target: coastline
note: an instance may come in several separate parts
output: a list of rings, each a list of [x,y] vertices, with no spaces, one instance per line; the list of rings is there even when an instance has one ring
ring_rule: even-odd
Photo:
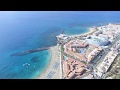
[[[61,61],[60,60],[60,54],[58,45],[55,46],[51,47],[50,46],[50,51],[51,55],[50,62],[46,69],[38,78],[39,79],[60,79],[60,75],[61,71],[60,73],[60,68],[62,68],[60,65]],[[96,27],[92,28],[92,27],[88,29],[88,31],[82,34],[73,35],[69,35],[67,36],[76,37],[82,37],[93,34],[95,32],[100,30],[96,30]],[[52,67],[55,65],[55,62],[58,62],[59,64],[58,68],[56,70]],[[51,71],[55,73],[53,74],[52,72],[52,77],[50,78],[46,77],[50,74]]]
[[[50,47],[49,51],[50,50],[51,57],[50,55],[50,62],[49,63],[46,67],[44,71],[36,78],[38,79],[50,79],[47,77],[48,75],[51,71],[55,73],[54,74],[51,79],[60,79],[60,62],[61,64],[60,59],[59,48],[57,44],[56,46],[54,46]],[[69,35],[69,36],[74,37],[79,36],[83,37],[82,36],[90,34],[96,31],[96,30],[90,27],[89,29],[88,27],[88,31],[84,33],[80,34],[73,35]],[[53,67],[56,61],[57,63],[58,61],[59,65],[57,69],[53,69]]]
[[[80,34],[70,35],[67,36],[76,37],[80,36],[80,37],[88,35],[96,31],[93,27],[89,27],[91,28],[88,28],[88,31],[84,33]]]
[[[58,46],[56,45],[57,46],[50,47],[49,51],[50,49],[51,58],[50,56],[50,61],[46,68],[45,69],[37,78],[38,79],[59,79],[60,77],[59,72],[60,74],[59,70],[60,72],[60,61],[58,56],[59,56]],[[53,68],[57,62],[58,66],[55,68]],[[50,76],[50,72],[51,74],[52,72],[51,77],[47,77]]]

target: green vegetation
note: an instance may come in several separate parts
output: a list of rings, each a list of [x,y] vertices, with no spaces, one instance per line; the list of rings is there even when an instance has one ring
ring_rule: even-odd
[[[61,56],[62,56],[64,52],[64,49],[62,45],[60,46]]]
[[[80,61],[84,64],[88,64],[84,61]]]
[[[120,79],[120,74],[118,75],[117,75],[112,79]]]
[[[113,77],[115,79],[120,79],[120,55],[118,55],[112,65],[109,71],[106,75],[106,79],[108,77]]]

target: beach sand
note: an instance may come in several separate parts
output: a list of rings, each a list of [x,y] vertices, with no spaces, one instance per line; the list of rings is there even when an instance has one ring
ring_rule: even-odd
[[[60,77],[61,74],[60,69],[61,71],[60,62],[61,64],[60,57],[59,48],[57,44],[56,46],[50,47],[51,57],[50,62],[48,66],[46,68],[41,74],[38,78],[39,79],[60,79],[61,75]],[[97,30],[94,29],[92,28],[89,28],[89,31],[83,34],[73,35],[68,35],[73,37],[80,36],[89,35]],[[55,65],[56,62],[58,65],[58,67],[57,68],[53,68]]]
[[[60,79],[60,59],[59,55],[60,55],[58,50],[58,46],[56,45],[57,46],[50,47],[51,57],[50,62],[48,66],[46,68],[41,74],[38,78],[39,79]],[[56,66],[55,68],[53,67]]]

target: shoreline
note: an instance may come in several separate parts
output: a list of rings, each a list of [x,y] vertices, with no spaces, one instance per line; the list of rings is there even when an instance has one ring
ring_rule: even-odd
[[[60,79],[60,74],[59,76],[60,70],[60,62],[61,64],[60,59],[59,61],[60,57],[59,53],[58,49],[59,51],[58,45],[50,47],[49,52],[50,50],[50,59],[49,63],[44,70],[36,79],[48,79],[50,78],[47,78],[47,76],[50,72],[51,71],[55,72],[56,75],[53,75],[53,77],[51,79]],[[81,37],[85,35],[87,35],[96,31],[95,29],[92,28],[94,27],[90,28],[92,27],[88,28],[88,31],[84,33],[80,34],[71,35],[67,35],[71,37],[81,36]],[[59,66],[57,70],[55,70],[52,68],[55,62],[59,62]],[[57,55],[56,56],[56,54],[57,54]],[[59,58],[58,57],[59,55]]]
[[[42,73],[37,77],[35,78],[38,79],[43,79],[40,77],[43,77],[45,73],[46,73],[48,68],[49,68],[51,61],[52,54],[50,49],[49,52],[50,50],[50,59],[49,63],[45,68],[43,71],[44,72],[40,72]]]
[[[60,75],[61,71],[60,73],[60,68],[62,68],[60,65],[61,61],[60,63],[60,55],[58,45],[52,47],[50,47],[50,50],[49,48],[51,56],[50,59],[49,65],[46,67],[45,72],[44,70],[38,78],[39,79],[60,79]],[[80,34],[70,35],[67,36],[74,37],[83,37],[89,35],[91,35],[95,32],[100,30],[95,29],[98,27],[96,26],[97,27],[92,27],[88,28],[88,31],[84,33]],[[58,62],[59,64],[59,70],[58,67],[55,71],[53,68],[55,62]],[[48,74],[49,75],[51,70],[52,71],[55,73],[52,75],[52,78],[46,78]],[[117,25],[116,23],[115,25]],[[106,26],[105,24],[104,26]]]
[[[67,36],[74,37],[78,37],[79,36],[80,37],[88,35],[98,30],[94,29],[94,27],[90,27],[89,29],[88,27],[88,31],[84,33],[80,34],[70,35]]]
[[[59,57],[58,59],[59,54],[58,47],[57,45],[55,46],[50,47],[49,52],[50,50],[50,59],[49,63],[46,67],[44,71],[36,78],[39,79],[59,79],[60,77],[59,78],[59,73],[60,69],[59,71],[60,67],[59,65],[60,65],[59,61],[60,63]],[[57,66],[56,70],[55,68],[53,68],[55,64],[55,63],[59,63],[58,68]],[[52,77],[50,78],[48,78],[48,75],[51,73],[53,73]]]
[[[56,46],[54,46],[50,47],[49,52],[50,50],[50,59],[49,63],[44,70],[37,78],[38,79],[48,79],[50,78],[47,78],[47,77],[50,72],[54,72],[54,75],[52,75],[52,78],[49,79],[61,79],[60,78],[60,74],[59,76],[60,72],[60,64],[61,62],[60,61],[59,48],[57,44]],[[67,36],[74,37],[82,37],[88,35],[90,35],[97,31],[95,28],[98,26],[94,27],[96,26],[92,27],[89,27],[87,32],[81,34],[69,35]],[[57,63],[58,61],[59,65],[58,67],[55,71],[53,68],[53,67],[56,61]]]

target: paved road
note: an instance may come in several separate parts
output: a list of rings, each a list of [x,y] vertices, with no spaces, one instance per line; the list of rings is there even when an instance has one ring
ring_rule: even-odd
[[[103,61],[105,57],[108,53],[110,51],[110,47],[111,49],[117,42],[118,41],[120,40],[120,34],[118,35],[117,35],[113,42],[108,46],[108,48],[103,49],[103,51],[95,58],[94,58],[89,67],[91,71],[92,74],[94,74],[93,69],[95,69],[98,64],[102,61]],[[103,78],[105,78],[105,74],[106,75],[105,73],[102,77]],[[97,78],[98,78],[98,77],[97,76]]]

